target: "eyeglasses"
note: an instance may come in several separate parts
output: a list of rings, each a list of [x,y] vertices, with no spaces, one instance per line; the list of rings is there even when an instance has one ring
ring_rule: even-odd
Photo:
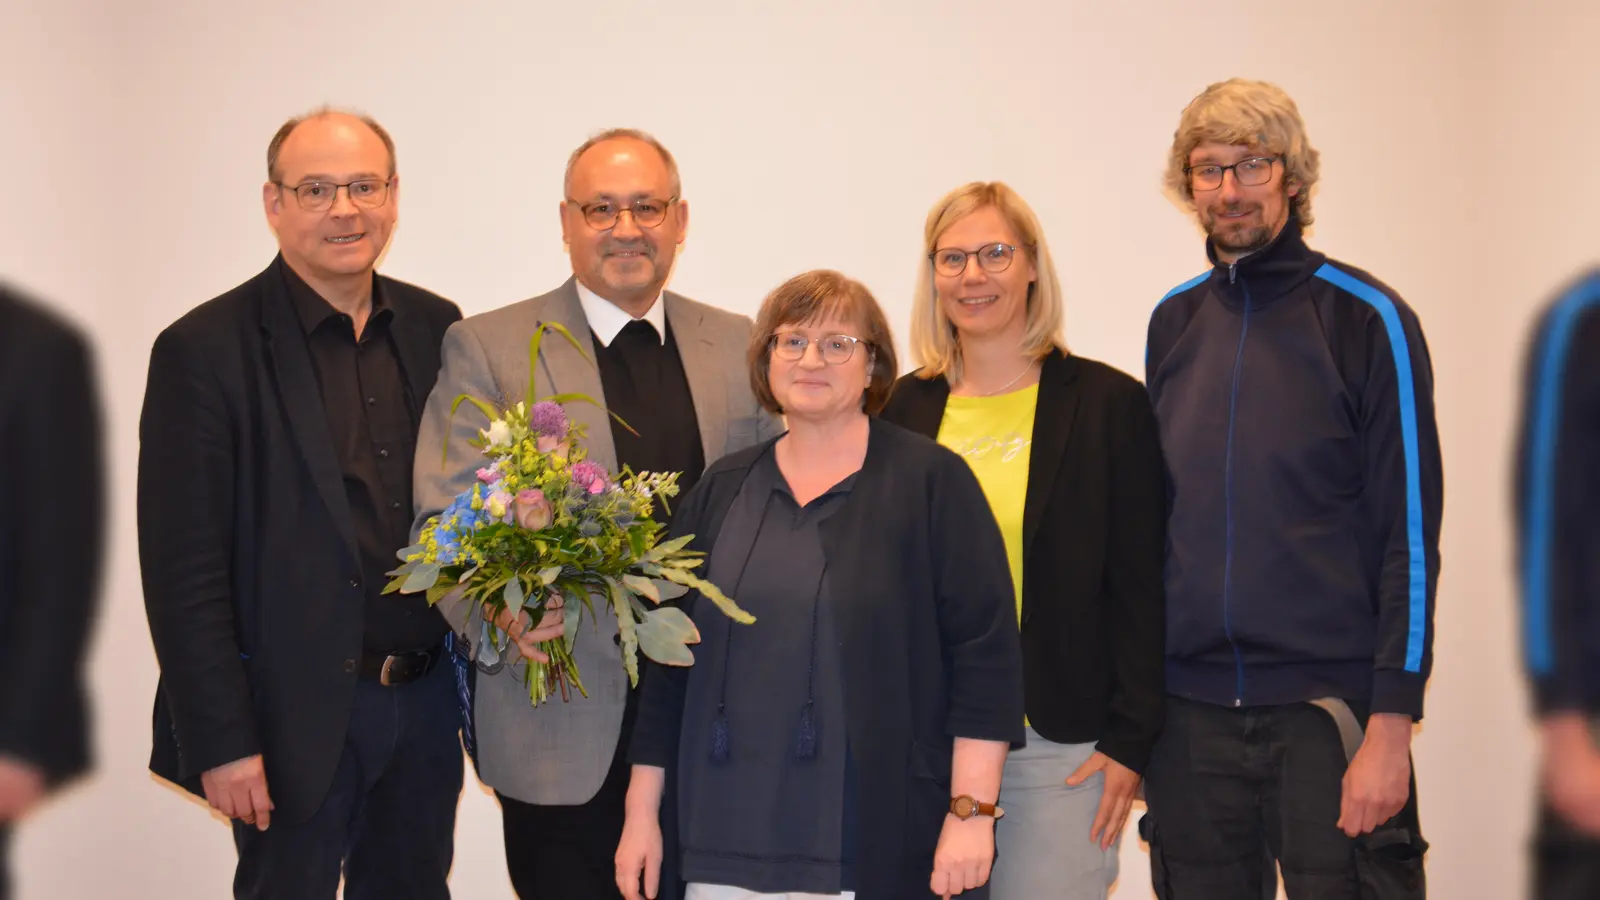
[[[830,335],[812,339],[798,332],[786,331],[775,333],[772,337],[772,353],[777,358],[793,362],[803,359],[810,344],[817,343],[823,363],[830,365],[841,365],[852,359],[855,347],[866,342],[848,335]]]
[[[1185,167],[1184,171],[1188,177],[1191,189],[1197,191],[1207,191],[1221,188],[1226,171],[1232,170],[1237,183],[1242,186],[1255,186],[1267,183],[1272,179],[1273,165],[1280,157],[1255,157],[1245,159],[1228,166],[1212,164]]]
[[[301,209],[313,212],[326,211],[332,207],[340,188],[345,188],[352,203],[363,208],[378,208],[385,205],[392,179],[363,179],[347,183],[308,182],[292,187],[281,182],[275,182],[279,187],[293,192]]]
[[[969,257],[976,256],[982,269],[990,273],[999,273],[1009,268],[1019,247],[1002,243],[990,243],[970,252],[957,248],[941,248],[928,255],[937,273],[947,276],[959,276],[965,271]]]
[[[678,199],[675,195],[665,200],[653,199],[638,200],[627,206],[621,206],[611,201],[600,201],[579,207],[585,221],[592,229],[604,231],[615,227],[622,213],[627,212],[632,216],[634,223],[640,227],[656,227],[664,221],[668,207]],[[570,198],[569,202],[577,203]]]

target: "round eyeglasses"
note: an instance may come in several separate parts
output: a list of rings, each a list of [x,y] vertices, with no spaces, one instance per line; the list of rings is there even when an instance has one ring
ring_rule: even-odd
[[[1281,157],[1255,157],[1245,159],[1231,165],[1206,164],[1184,167],[1192,190],[1203,191],[1215,190],[1221,187],[1226,172],[1232,170],[1237,183],[1242,186],[1259,186],[1272,180],[1273,164]]]
[[[668,209],[678,198],[674,196],[666,199],[642,199],[625,206],[612,201],[604,200],[578,206],[585,221],[591,228],[600,231],[610,230],[616,225],[622,213],[629,213],[637,226],[647,228],[659,226],[664,220]],[[577,202],[569,198],[569,202]]]
[[[830,365],[842,365],[852,358],[856,346],[866,342],[849,335],[829,335],[813,339],[794,331],[776,332],[772,337],[772,352],[775,357],[787,361],[794,362],[803,359],[811,343],[817,344],[823,363]]]
[[[307,182],[292,187],[277,181],[278,186],[293,193],[301,209],[312,212],[326,211],[334,205],[339,189],[345,189],[352,203],[363,208],[379,208],[385,204],[392,179],[361,179],[349,183]]]
[[[983,270],[990,273],[999,273],[1009,268],[1019,247],[1003,243],[989,243],[972,252],[954,247],[939,248],[928,256],[938,274],[946,276],[958,276],[964,273],[969,257],[975,256]]]

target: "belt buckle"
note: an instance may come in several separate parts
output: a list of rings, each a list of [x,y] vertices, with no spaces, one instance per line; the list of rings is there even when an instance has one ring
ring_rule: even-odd
[[[380,671],[380,684],[384,686],[391,686],[391,671],[393,666],[398,658],[396,654],[390,654],[385,658]]]

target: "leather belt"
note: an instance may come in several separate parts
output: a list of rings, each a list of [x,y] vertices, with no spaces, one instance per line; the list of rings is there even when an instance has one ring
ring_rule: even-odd
[[[421,679],[429,673],[443,656],[444,651],[442,642],[431,649],[399,652],[387,654],[363,653],[358,672],[359,677],[378,681],[381,685],[392,686],[407,683]]]

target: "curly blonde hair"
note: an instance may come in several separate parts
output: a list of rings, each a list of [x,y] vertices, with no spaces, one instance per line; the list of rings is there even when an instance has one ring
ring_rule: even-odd
[[[1303,120],[1294,101],[1278,86],[1266,82],[1236,78],[1210,85],[1187,105],[1176,128],[1164,178],[1165,187],[1192,211],[1194,199],[1185,170],[1192,150],[1206,142],[1249,146],[1265,154],[1281,157],[1285,168],[1285,186],[1298,186],[1291,205],[1301,224],[1309,227],[1313,221],[1311,193],[1319,178],[1320,156],[1309,142]]]

